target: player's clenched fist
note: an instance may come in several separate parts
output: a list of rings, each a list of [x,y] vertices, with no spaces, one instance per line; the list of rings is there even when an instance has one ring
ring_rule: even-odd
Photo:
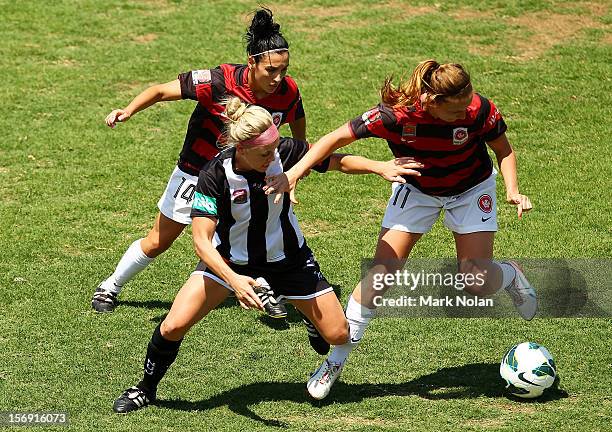
[[[123,109],[115,109],[106,117],[105,122],[109,127],[114,128],[117,122],[124,122],[128,120],[131,116],[130,112]]]

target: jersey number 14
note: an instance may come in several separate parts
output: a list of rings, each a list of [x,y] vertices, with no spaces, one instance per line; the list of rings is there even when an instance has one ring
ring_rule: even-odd
[[[193,199],[195,192],[195,184],[191,183],[189,183],[183,190],[180,196],[181,198],[185,200],[188,205]],[[177,197],[181,191],[181,189],[185,183],[187,178],[183,177],[181,182],[177,188],[173,198],[177,198]]]

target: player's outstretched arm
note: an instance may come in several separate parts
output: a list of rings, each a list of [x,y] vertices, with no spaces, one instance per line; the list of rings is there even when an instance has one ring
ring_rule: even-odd
[[[162,101],[172,101],[182,99],[179,79],[167,83],[154,85],[146,89],[133,99],[128,106],[122,109],[115,109],[106,117],[105,122],[109,127],[114,128],[118,122],[126,122],[136,113],[143,110],[156,103]]]
[[[265,190],[267,195],[276,193],[275,203],[279,202],[283,192],[289,192],[291,201],[297,204],[294,193],[297,181],[306,175],[310,169],[332,154],[336,150],[353,142],[355,140],[350,131],[347,123],[339,128],[323,137],[313,145],[305,155],[299,162],[286,172],[279,175],[267,177]]]
[[[387,161],[378,161],[355,155],[333,153],[330,158],[329,170],[334,170],[349,174],[376,174],[388,181],[404,183],[407,181],[401,176],[408,175],[420,176],[418,169],[423,168],[423,164],[410,157],[405,157],[397,158]]]
[[[263,311],[263,305],[252,287],[259,285],[253,278],[235,273],[227,264],[213,245],[211,241],[215,231],[217,220],[213,218],[205,217],[194,217],[192,224],[192,233],[194,245],[197,254],[208,267],[231,286],[241,306],[245,309],[257,308]]]
[[[516,156],[504,132],[503,134],[494,140],[487,143],[495,154],[501,173],[503,177],[506,190],[506,202],[517,206],[517,214],[520,219],[525,211],[526,212],[532,209],[532,205],[529,197],[520,193],[518,185]]]
[[[286,173],[291,183],[295,184],[296,181],[304,176],[306,172],[332,154],[336,150],[352,143],[355,139],[351,133],[347,123],[330,133],[326,135],[316,142],[309,150],[303,158]]]

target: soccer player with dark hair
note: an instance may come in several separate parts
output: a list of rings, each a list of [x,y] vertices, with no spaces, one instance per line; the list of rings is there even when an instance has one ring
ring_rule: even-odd
[[[272,14],[267,8],[256,12],[246,33],[247,64],[223,64],[211,69],[194,70],[180,74],[176,80],[147,88],[135,98],[123,109],[115,109],[106,118],[106,124],[112,128],[118,123],[127,121],[135,114],[158,102],[190,99],[198,101],[189,121],[183,147],[176,167],[158,204],[159,211],[152,228],[145,238],[135,240],[123,255],[112,274],[99,284],[93,296],[92,307],[99,312],[112,312],[116,305],[118,296],[123,286],[145,268],[158,256],[167,250],[191,221],[190,212],[198,174],[203,165],[219,152],[217,143],[223,128],[222,114],[224,109],[222,102],[226,97],[235,96],[248,103],[254,103],[266,109],[271,115],[276,126],[288,123],[295,139],[306,140],[306,121],[299,90],[294,80],[286,74],[289,66],[289,45],[280,31],[280,25],[274,22]]]
[[[427,60],[417,66],[409,80],[394,88],[389,78],[382,87],[380,104],[320,139],[302,159],[284,174],[269,179],[267,192],[294,191],[296,183],[308,169],[334,151],[359,139],[373,137],[385,139],[395,157],[412,157],[423,164],[418,176],[397,176],[394,180],[377,245],[373,268],[354,290],[346,308],[346,316],[350,326],[350,343],[337,347],[311,378],[307,387],[313,398],[321,399],[327,396],[333,383],[340,374],[350,351],[356,347],[375,311],[374,299],[384,292],[372,289],[371,277],[375,273],[393,273],[403,267],[412,249],[423,234],[429,231],[441,212],[445,211],[444,224],[454,233],[459,273],[475,276],[470,280],[481,282],[466,284],[465,291],[476,296],[488,296],[503,289],[510,295],[521,317],[530,320],[536,313],[537,301],[535,292],[516,263],[492,261],[494,236],[497,229],[496,200],[496,172],[487,151],[487,144],[495,154],[506,188],[506,202],[517,206],[519,218],[532,207],[529,197],[519,192],[515,154],[505,134],[507,126],[493,102],[473,91],[471,79],[465,68],[458,64],[440,64],[434,60]]]
[[[233,292],[243,309],[262,308],[262,303],[253,288],[267,283],[279,301],[287,300],[306,316],[327,344],[342,345],[348,341],[348,327],[343,310],[332,288],[323,275],[300,229],[288,194],[280,197],[280,205],[275,205],[264,189],[266,176],[279,174],[293,166],[308,150],[307,142],[289,138],[280,138],[272,117],[268,111],[256,105],[246,105],[236,97],[228,101],[225,113],[227,118],[226,149],[206,164],[200,172],[191,213],[194,247],[201,260],[195,271],[179,291],[167,316],[155,330],[148,345],[142,380],[135,386],[129,388],[116,400],[113,408],[116,412],[125,413],[139,409],[155,400],[158,384],[176,358],[182,339],[191,328]],[[409,159],[379,162],[352,155],[334,155],[313,168],[319,171],[333,169],[348,173],[376,173],[388,179],[398,175],[415,174],[416,164]]]

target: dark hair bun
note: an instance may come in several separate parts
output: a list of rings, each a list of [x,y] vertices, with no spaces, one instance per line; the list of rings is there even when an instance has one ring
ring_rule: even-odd
[[[247,54],[252,55],[256,53],[261,53],[270,50],[290,47],[280,32],[280,25],[274,22],[272,11],[266,8],[262,8],[255,12],[250,26],[247,30],[244,37],[247,44],[246,48]]]
[[[280,25],[275,23],[273,19],[273,13],[268,9],[264,8],[257,11],[256,12],[252,20],[251,26],[250,26],[248,31],[252,34],[255,40],[262,39],[267,39],[271,36],[280,32]]]

